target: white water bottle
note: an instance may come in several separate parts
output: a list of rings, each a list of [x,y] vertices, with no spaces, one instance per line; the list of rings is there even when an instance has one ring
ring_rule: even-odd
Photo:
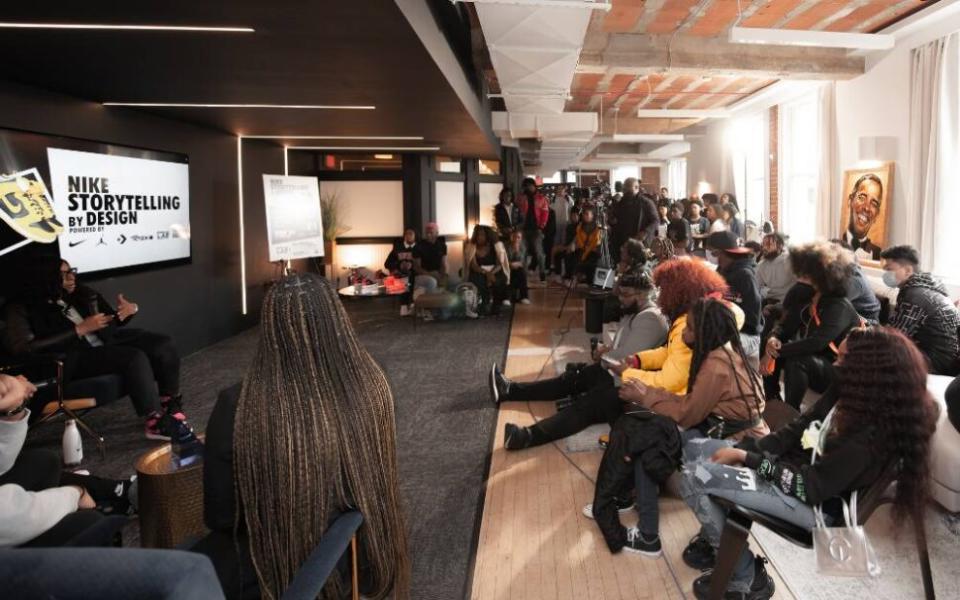
[[[75,420],[70,419],[66,421],[62,442],[63,461],[66,466],[77,466],[82,462],[83,456],[82,440]]]

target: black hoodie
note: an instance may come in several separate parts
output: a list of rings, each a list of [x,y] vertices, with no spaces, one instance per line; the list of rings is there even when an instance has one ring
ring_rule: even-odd
[[[949,298],[945,287],[928,273],[918,272],[913,275],[900,286],[895,311],[890,320],[890,326],[895,327],[912,339],[923,354],[928,358],[930,373],[945,375],[957,375],[956,364],[958,353],[958,327],[960,327],[960,314]]]
[[[725,279],[729,287],[728,298],[739,306],[745,314],[745,322],[740,332],[749,335],[760,335],[763,327],[762,302],[756,274],[756,262],[752,254],[734,261],[724,269],[718,271]]]

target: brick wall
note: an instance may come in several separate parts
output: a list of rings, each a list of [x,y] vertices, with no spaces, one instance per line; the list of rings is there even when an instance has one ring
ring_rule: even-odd
[[[774,105],[769,110],[769,150],[770,154],[769,169],[770,219],[776,229],[780,231],[779,212],[779,196],[778,165],[779,161],[778,146],[779,137],[778,122],[778,105]]]

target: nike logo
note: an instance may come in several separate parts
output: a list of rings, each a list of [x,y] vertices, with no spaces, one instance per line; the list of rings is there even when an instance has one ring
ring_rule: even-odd
[[[74,242],[68,242],[68,246],[72,248],[88,240],[85,239],[83,240],[82,240]]]

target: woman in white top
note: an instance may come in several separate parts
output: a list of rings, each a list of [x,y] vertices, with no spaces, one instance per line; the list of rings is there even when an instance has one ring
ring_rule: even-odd
[[[711,223],[710,227],[708,231],[708,235],[712,233],[727,230],[727,225],[723,217],[723,212],[719,208],[717,204],[709,204],[706,208],[706,217]]]

